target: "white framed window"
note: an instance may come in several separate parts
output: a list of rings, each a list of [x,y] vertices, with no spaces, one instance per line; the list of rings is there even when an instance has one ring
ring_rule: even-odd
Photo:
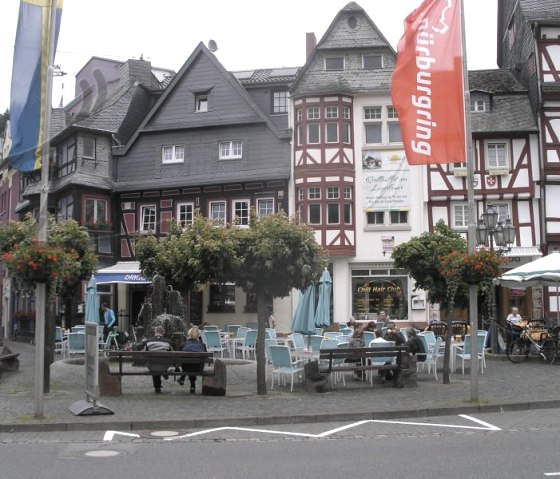
[[[296,112],[296,120],[297,122],[301,122],[303,119],[303,112],[301,108],[299,108]]]
[[[296,133],[297,139],[297,146],[302,146],[303,144],[303,126],[301,125],[297,125]]]
[[[243,142],[241,141],[223,141],[219,143],[219,159],[238,159],[242,158]]]
[[[326,136],[326,142],[329,143],[338,143],[339,140],[338,135],[338,123],[332,122],[330,122],[325,124]]]
[[[364,107],[364,119],[367,120],[381,120],[382,116],[382,107],[380,106],[372,106],[368,107]]]
[[[319,107],[308,107],[307,110],[307,118],[308,120],[319,119],[320,117],[320,111]]]
[[[389,138],[389,143],[401,143],[402,141],[401,127],[398,121],[398,115],[396,109],[391,105],[387,105],[387,122]]]
[[[350,123],[344,122],[342,128],[343,143],[347,144],[351,143],[351,127]]]
[[[340,196],[340,190],[338,186],[327,186],[326,191],[327,195],[327,199],[338,199]]]
[[[350,186],[344,186],[344,199],[352,199],[352,187]]]
[[[325,70],[329,71],[340,70],[344,70],[344,57],[342,56],[336,56],[331,57],[325,57]]]
[[[303,188],[299,188],[297,193],[298,195],[298,201],[303,201],[304,197],[304,190]]]
[[[316,200],[321,199],[321,187],[317,186],[313,186],[315,187],[309,187],[308,190],[308,199],[311,200]]]
[[[156,205],[142,205],[140,208],[140,228],[139,228],[141,232],[155,232],[156,228]]]
[[[486,161],[488,169],[509,169],[508,147],[506,142],[490,141],[486,143]]]
[[[162,146],[162,164],[184,163],[184,146],[174,145],[176,146]]]
[[[57,212],[58,218],[64,219],[66,220],[73,219],[73,214],[74,200],[72,195],[67,195],[62,197],[57,200]],[[2,209],[4,213],[7,210],[8,200],[8,193],[6,190],[2,195]]]
[[[195,208],[194,203],[190,202],[185,203],[177,203],[177,210],[176,214],[177,222],[183,228],[189,225],[192,225],[194,221],[194,214]]]
[[[468,203],[457,203],[452,205],[452,223],[454,228],[461,229],[465,229],[468,227],[469,219],[469,210]]]
[[[343,118],[346,119],[350,119],[350,108],[348,107],[343,107],[342,111],[343,113]]]
[[[327,224],[339,224],[340,222],[340,207],[339,203],[330,203],[328,204],[327,205]]]
[[[328,106],[326,107],[325,108],[325,118],[331,119],[338,118],[338,107],[336,106]]]
[[[408,224],[408,211],[402,211],[396,210],[394,211],[390,211],[389,214],[390,224],[393,225],[404,225]]]
[[[307,126],[307,143],[310,144],[316,144],[320,143],[320,127],[319,123],[309,123]]]
[[[365,140],[367,144],[377,144],[382,143],[382,122],[370,122],[365,124]]]
[[[481,99],[476,99],[478,100],[472,100],[471,103],[471,112],[484,112],[486,109],[486,105],[485,101]]]
[[[85,212],[84,219],[86,224],[92,224],[103,223],[107,222],[108,218],[108,204],[107,200],[94,198],[85,198],[84,203],[85,208]]]
[[[274,91],[272,97],[272,114],[284,114],[288,112],[289,96],[287,89],[286,91]]]
[[[234,200],[232,206],[232,215],[237,226],[249,226],[249,218],[250,204],[249,200]]]
[[[510,211],[511,207],[509,203],[497,203],[493,202],[492,204],[493,204],[498,213],[498,221],[504,223],[507,219],[511,217]]]
[[[313,225],[320,225],[321,223],[321,205],[319,204],[309,204],[308,207],[308,224]]]
[[[208,110],[208,94],[204,93],[205,94],[199,94],[195,95],[195,112],[207,112]]]
[[[371,212],[366,212],[366,224],[375,226],[384,225],[384,211],[375,211]]]
[[[383,59],[382,55],[362,55],[362,68],[366,70],[383,69]]]
[[[344,203],[344,224],[347,225],[351,225],[352,223],[352,207],[351,203]]]
[[[260,216],[265,216],[270,215],[274,213],[274,199],[270,198],[258,198],[257,201],[257,215]]]
[[[402,136],[401,129],[396,110],[392,105],[382,106],[377,105],[364,107],[364,117],[365,139],[366,144],[377,144],[402,143]]]
[[[209,217],[216,225],[223,226],[226,224],[226,201],[215,201],[209,203]]]

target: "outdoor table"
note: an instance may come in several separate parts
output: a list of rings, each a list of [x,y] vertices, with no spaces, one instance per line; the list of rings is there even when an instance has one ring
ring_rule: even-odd
[[[319,351],[315,351],[304,349],[306,350],[296,350],[292,351],[292,356],[297,359],[301,360],[305,360],[306,362],[310,362],[314,360],[318,360],[320,356],[320,352]]]

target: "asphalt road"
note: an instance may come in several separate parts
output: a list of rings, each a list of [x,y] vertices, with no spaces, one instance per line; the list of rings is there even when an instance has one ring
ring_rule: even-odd
[[[0,434],[0,479],[43,477],[82,479],[119,478],[255,478],[275,479],[280,478],[413,478],[480,479],[560,477],[560,457],[557,452],[560,429],[560,414],[557,409],[500,413],[381,421],[362,421],[339,423],[301,424],[246,428],[242,426],[223,428],[218,424],[213,429],[178,431],[91,431]]]

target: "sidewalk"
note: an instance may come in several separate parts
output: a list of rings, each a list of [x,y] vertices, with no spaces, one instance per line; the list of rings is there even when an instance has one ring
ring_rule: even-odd
[[[264,397],[256,394],[256,364],[227,364],[227,395],[223,397],[200,396],[200,382],[197,383],[197,394],[192,395],[172,379],[164,382],[163,395],[155,394],[149,377],[139,376],[124,377],[122,383],[123,395],[118,397],[101,397],[98,402],[113,411],[114,415],[74,416],[68,408],[75,402],[86,399],[84,388],[84,366],[74,364],[70,361],[57,360],[51,367],[51,392],[44,395],[44,418],[34,418],[34,345],[3,341],[11,350],[20,353],[20,369],[16,372],[4,373],[0,378],[0,432],[16,431],[115,430],[124,431],[170,427],[186,429],[209,427],[333,421],[427,416],[538,408],[560,407],[560,367],[531,360],[521,364],[513,364],[501,357],[487,358],[487,368],[484,374],[479,376],[479,403],[473,404],[470,400],[471,393],[470,374],[451,374],[451,384],[445,385],[441,382],[443,373],[439,373],[439,382],[425,372],[418,373],[418,387],[397,389],[387,385],[370,385],[348,379],[346,387],[341,384],[334,390],[328,387],[326,393],[308,394],[300,383],[294,386],[294,393],[284,387],[276,387]],[[270,379],[266,384],[270,390]]]

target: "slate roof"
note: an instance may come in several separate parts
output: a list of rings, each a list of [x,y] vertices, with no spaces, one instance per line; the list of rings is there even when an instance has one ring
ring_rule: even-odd
[[[469,87],[471,91],[481,91],[490,94],[490,111],[471,113],[471,127],[473,133],[481,133],[502,132],[506,133],[523,132],[537,132],[537,125],[531,107],[527,91],[515,78],[509,70],[502,69],[498,70],[469,71]]]
[[[343,73],[339,71],[308,71],[303,74],[296,94],[302,96],[314,94],[345,93],[371,93],[373,89],[379,94],[390,93],[393,70],[387,69],[383,70],[356,70],[352,71],[346,70]]]
[[[293,82],[295,79],[300,67],[285,67],[281,68],[273,68],[238,71],[231,72],[243,86],[247,87],[251,86],[272,84],[279,83],[284,84]]]
[[[528,22],[532,22],[535,21],[545,23],[560,23],[560,0],[520,0],[520,4],[523,15]]]

